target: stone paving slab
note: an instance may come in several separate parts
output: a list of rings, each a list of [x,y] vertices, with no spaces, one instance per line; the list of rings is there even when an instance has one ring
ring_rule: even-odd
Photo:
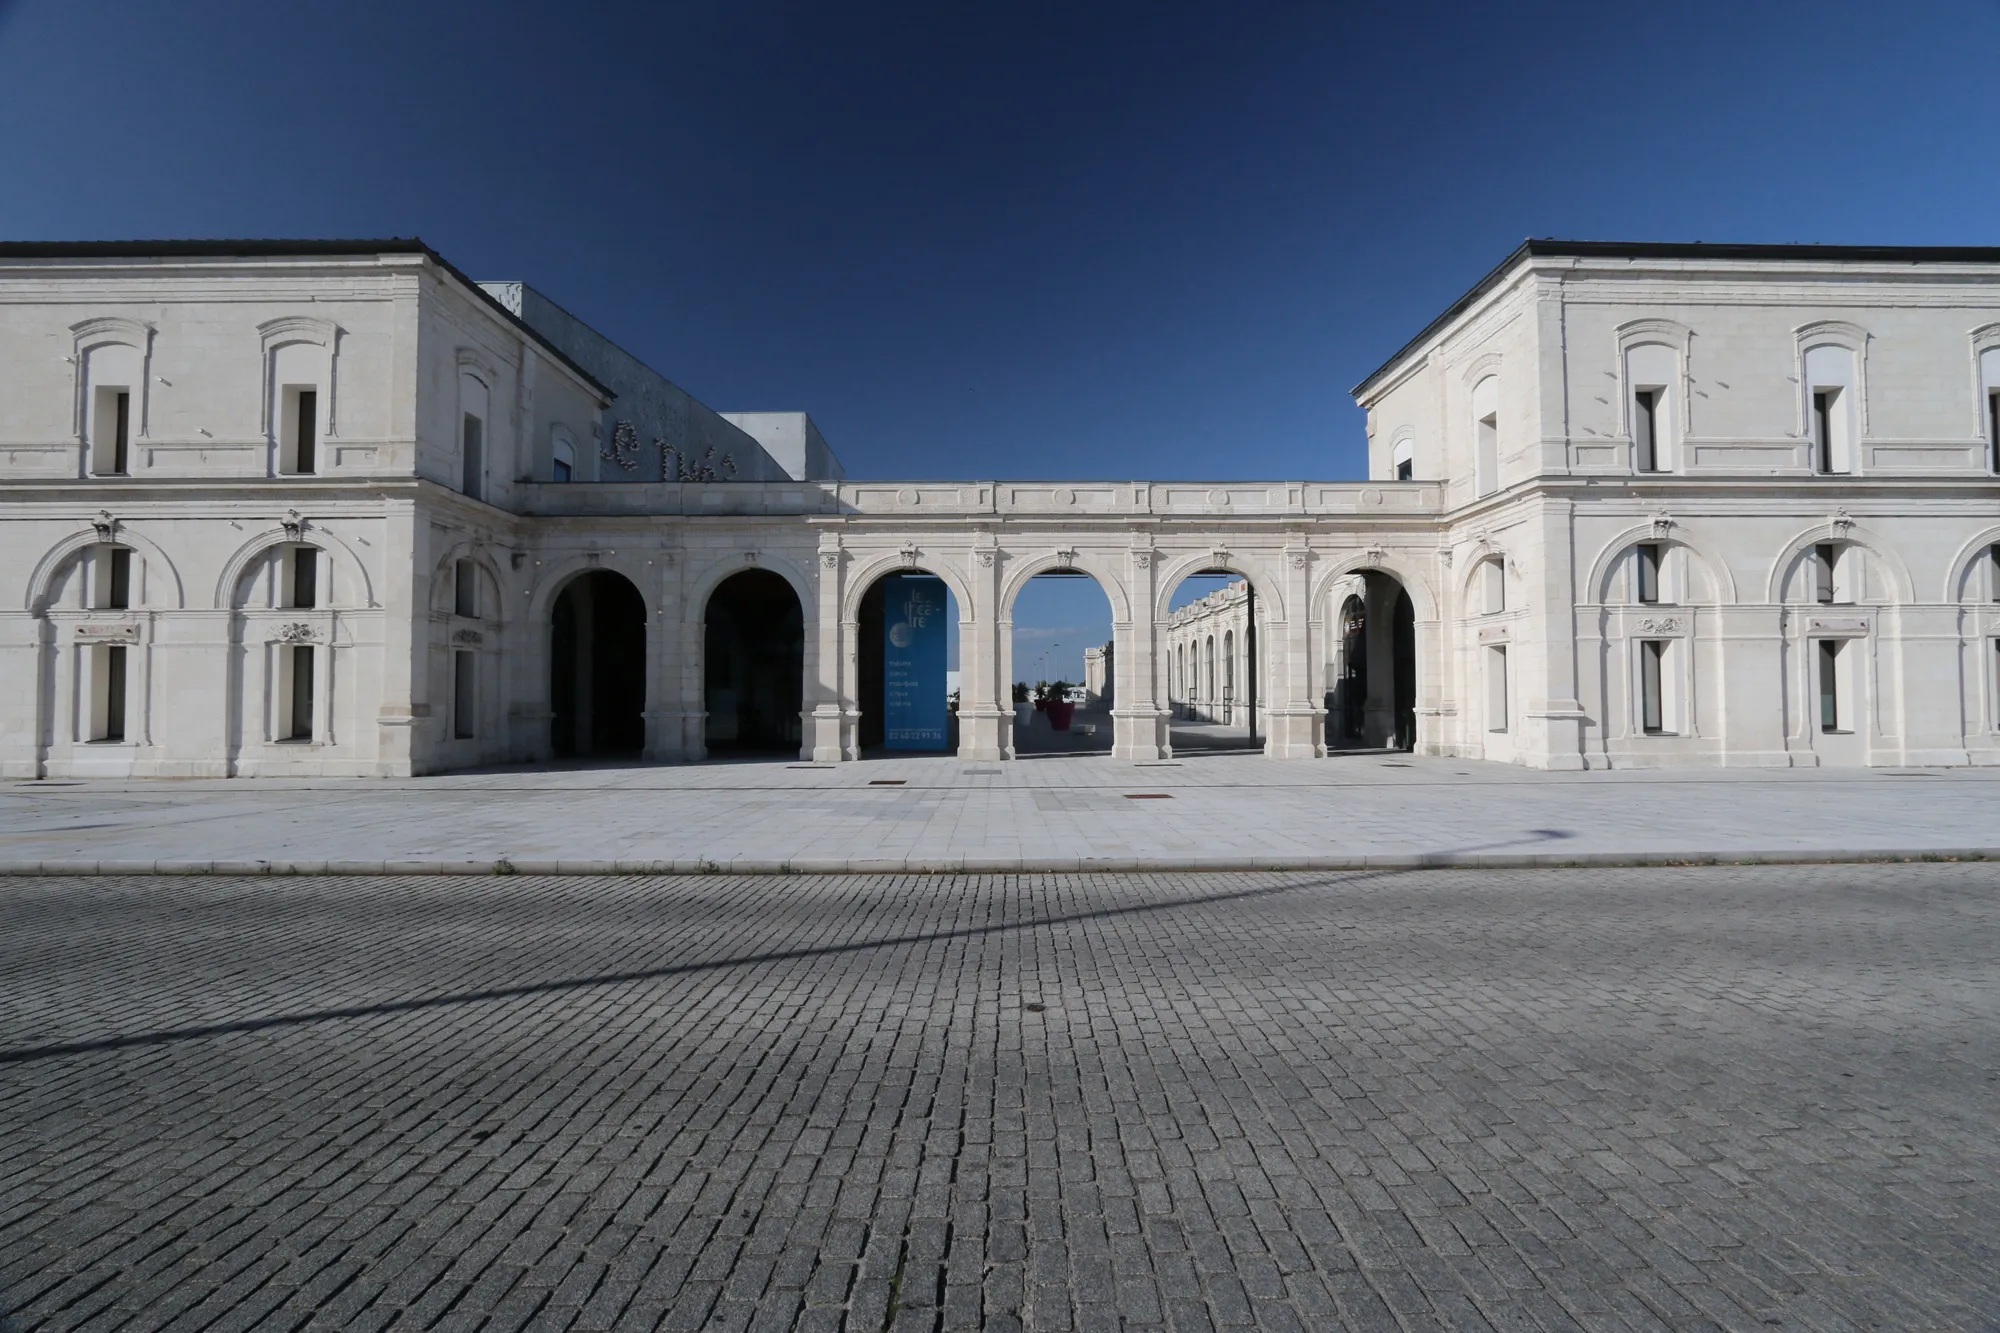
[[[930,756],[837,765],[737,763],[558,770],[514,769],[396,781],[366,779],[0,783],[0,873],[280,871],[291,873],[504,872],[508,867],[578,873],[839,871],[1016,872],[1106,869],[1331,869],[1432,864],[1512,866],[1580,863],[2000,855],[2000,769],[1651,771],[1551,774],[1495,764],[1376,754],[1284,763],[1246,754],[1215,754],[1150,766],[1079,755],[978,766]]]
[[[9,879],[0,889],[0,1329],[1173,1329],[1755,1330],[1992,1329],[2000,1293],[2000,865],[1146,876],[659,878]]]

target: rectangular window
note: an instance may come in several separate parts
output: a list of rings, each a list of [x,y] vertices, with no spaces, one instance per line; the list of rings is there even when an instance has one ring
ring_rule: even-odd
[[[91,426],[91,470],[94,475],[124,475],[128,473],[131,420],[131,395],[126,389],[98,388],[94,399]]]
[[[1657,430],[1657,409],[1661,391],[1657,389],[1640,389],[1635,393],[1633,430],[1635,450],[1635,470],[1642,472],[1658,471]]]
[[[553,480],[558,483],[565,483],[571,481],[573,477],[573,471],[571,463],[566,459],[558,457],[552,461],[552,472]]]
[[[130,412],[130,392],[118,392],[115,397],[115,432],[113,440],[112,473],[125,476],[129,470]]]
[[[106,609],[129,609],[131,605],[131,551],[126,548],[113,548],[108,552],[106,596],[103,603]]]
[[[1834,464],[1834,406],[1840,397],[1839,388],[1816,388],[1812,393],[1812,466],[1821,472],[1833,472]]]
[[[1836,599],[1836,577],[1840,554],[1837,544],[1823,543],[1815,547],[1813,560],[1814,600],[1821,604],[1833,604]]]
[[[102,723],[97,740],[119,742],[125,740],[128,650],[124,645],[108,645],[101,650]]]
[[[289,727],[287,739],[303,741],[313,739],[315,651],[310,645],[294,645],[287,650],[290,656],[288,715]]]
[[[1842,720],[1840,679],[1843,642],[1838,640],[1817,640],[1818,691],[1821,731],[1831,733],[1846,730]]]
[[[462,492],[475,499],[481,498],[483,477],[483,423],[479,417],[468,413],[463,416],[462,473]]]
[[[316,391],[312,389],[301,389],[296,392],[294,412],[294,465],[292,470],[299,474],[313,474],[316,470],[316,428],[317,424]]]
[[[1503,558],[1493,558],[1484,563],[1481,574],[1484,608],[1485,614],[1495,614],[1505,610],[1505,566]]]
[[[459,650],[454,652],[453,717],[453,733],[455,739],[469,739],[475,737],[476,671],[476,656],[472,651]]]
[[[1507,648],[1501,644],[1489,647],[1487,655],[1487,721],[1489,732],[1507,732],[1508,726]]]
[[[1990,596],[1993,601],[2000,602],[2000,544],[1996,544],[1989,548],[1989,566]]]
[[[1404,481],[1413,480],[1413,459],[1403,459],[1395,464],[1395,480]]]
[[[1481,417],[1476,424],[1476,446],[1475,469],[1477,490],[1482,496],[1497,489],[1498,440],[1497,435],[1497,414]]]
[[[1990,469],[2000,474],[2000,392],[1990,393],[1988,398],[1989,462]]]
[[[478,617],[476,571],[472,560],[457,560],[454,565],[454,612],[459,616],[473,618]]]
[[[1663,553],[1661,546],[1655,543],[1641,543],[1636,548],[1636,601],[1642,604],[1653,604],[1661,601],[1661,572]]]
[[[317,606],[317,552],[311,547],[296,547],[292,552],[290,607],[298,609],[311,609]]]
[[[1661,734],[1665,731],[1664,712],[1663,677],[1668,642],[1663,640],[1645,640],[1640,642],[1640,672],[1641,676],[1642,728],[1646,734]]]

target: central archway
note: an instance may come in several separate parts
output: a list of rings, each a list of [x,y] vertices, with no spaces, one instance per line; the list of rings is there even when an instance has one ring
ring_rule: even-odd
[[[565,586],[554,603],[551,616],[551,742],[554,755],[563,758],[634,756],[644,751],[646,607],[638,589],[622,575],[605,569],[584,573]]]
[[[1232,569],[1210,568],[1194,570],[1180,577],[1170,596],[1162,646],[1167,656],[1166,684],[1170,714],[1170,736],[1176,755],[1201,751],[1262,749],[1268,736],[1268,665],[1260,658],[1259,641],[1268,613],[1254,581]]]
[[[1415,606],[1408,591],[1396,577],[1384,571],[1369,568],[1347,576],[1330,593],[1339,610],[1329,621],[1326,739],[1328,751],[1371,749],[1414,750],[1416,741],[1417,671]]]
[[[803,612],[799,597],[786,578],[767,570],[751,569],[729,576],[711,592],[704,615],[704,664],[705,748],[711,753],[799,754],[801,744],[805,642]]]
[[[920,568],[909,568],[882,575],[869,585],[858,606],[856,669],[858,716],[856,743],[861,751],[950,753],[958,750],[958,667],[960,606],[947,581]],[[891,681],[889,653],[891,631],[897,631],[898,679]],[[900,723],[891,736],[890,715],[892,685]],[[908,630],[913,605],[922,611],[926,623]],[[913,655],[907,662],[900,655],[907,650]],[[941,624],[928,616],[941,614]]]

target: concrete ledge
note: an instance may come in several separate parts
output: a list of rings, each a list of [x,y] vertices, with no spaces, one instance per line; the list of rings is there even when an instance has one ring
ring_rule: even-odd
[[[390,861],[0,861],[0,877],[57,876],[283,876],[650,875],[1039,874],[1279,871],[1302,872],[1445,868],[1503,869],[1656,866],[1934,862],[2000,860],[2000,845],[1956,848],[1790,849],[1738,851],[1570,852],[1452,852],[1290,857],[1011,857],[803,858],[776,860],[742,857],[646,861],[601,859],[544,861],[409,859]]]

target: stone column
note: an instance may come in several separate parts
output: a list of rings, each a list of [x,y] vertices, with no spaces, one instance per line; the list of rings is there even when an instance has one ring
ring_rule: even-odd
[[[854,623],[841,620],[841,598],[845,560],[836,535],[822,532],[816,563],[817,586],[816,621],[817,649],[814,675],[809,684],[806,701],[808,711],[804,750],[813,763],[834,763],[859,756],[849,753],[852,728],[847,684],[853,677],[848,655],[855,631]]]
[[[1128,553],[1127,583],[1130,619],[1113,626],[1113,758],[1134,761],[1149,761],[1171,757],[1167,685],[1163,652],[1167,637],[1167,622],[1155,618],[1157,559],[1149,534],[1137,540]]]
[[[1012,756],[1011,705],[1003,713],[1000,703],[1004,675],[1003,627],[999,618],[1001,569],[996,539],[990,531],[978,532],[967,571],[967,586],[971,605],[960,608],[960,668],[961,688],[958,757],[969,762],[995,762]]]
[[[425,679],[431,655],[428,640],[429,572],[433,563],[428,517],[414,503],[392,500],[387,503],[382,529],[384,546],[381,558],[382,631],[376,772],[381,776],[408,776],[414,774],[418,749],[415,729],[432,723]],[[243,745],[252,744],[259,721],[243,700],[262,685],[242,678],[234,704]],[[246,669],[257,652],[254,647],[245,656]]]
[[[1587,716],[1578,697],[1571,526],[1572,507],[1567,500],[1544,500],[1536,504],[1529,521],[1538,531],[1529,544],[1528,527],[1521,529],[1523,543],[1539,554],[1538,568],[1520,570],[1520,583],[1529,600],[1522,629],[1509,653],[1509,667],[1520,674],[1510,684],[1521,703],[1522,723],[1517,742],[1516,758],[1530,766],[1553,770],[1580,770],[1585,766],[1583,729]]]
[[[1276,647],[1281,640],[1283,652],[1271,654],[1270,669],[1260,672],[1259,692],[1268,731],[1265,754],[1280,759],[1325,757],[1325,709],[1316,689],[1316,668],[1311,650],[1313,623],[1310,601],[1312,559],[1301,535],[1294,535],[1285,548],[1280,565],[1280,588],[1288,610],[1284,622],[1269,621],[1258,627],[1259,655],[1263,658],[1267,638]]]

